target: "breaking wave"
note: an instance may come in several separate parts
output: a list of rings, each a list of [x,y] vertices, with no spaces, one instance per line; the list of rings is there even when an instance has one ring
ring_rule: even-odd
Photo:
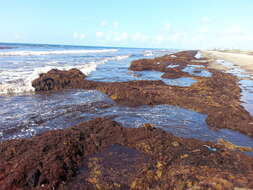
[[[46,55],[55,54],[53,55],[60,54],[81,54],[98,53],[116,52],[119,50],[117,49],[97,49],[95,50],[63,50],[45,51],[14,51],[4,52],[0,52],[0,56],[31,56]]]
[[[4,71],[5,78],[11,78],[11,80],[6,80],[2,82],[0,80],[0,95],[4,95],[21,94],[30,93],[34,92],[34,88],[32,86],[32,81],[37,78],[38,78],[41,73],[45,73],[53,69],[68,70],[74,68],[81,70],[86,76],[90,74],[92,72],[96,70],[99,65],[107,63],[109,61],[117,61],[129,58],[132,55],[119,55],[121,56],[117,56],[105,58],[102,59],[97,61],[93,61],[74,66],[66,66],[58,67],[51,65],[53,66],[36,67],[32,70],[28,71],[27,70],[21,71],[18,72],[14,70]],[[0,74],[2,74],[1,72],[0,70]]]
[[[149,57],[154,55],[152,51],[151,50],[147,50],[144,52],[144,56]]]

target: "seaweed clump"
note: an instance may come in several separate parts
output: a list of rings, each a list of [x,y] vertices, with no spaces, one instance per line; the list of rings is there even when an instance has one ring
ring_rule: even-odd
[[[51,189],[60,189],[64,190],[75,189],[98,189],[180,189],[225,189],[229,190],[242,187],[247,188],[253,188],[253,158],[247,156],[238,152],[233,152],[227,149],[222,145],[191,139],[183,139],[155,128],[151,124],[146,124],[142,127],[138,128],[124,128],[114,121],[108,119],[98,118],[67,129],[62,130],[50,131],[38,136],[33,137],[29,139],[24,139],[5,141],[0,144],[0,189],[10,190],[11,189],[34,189],[38,190]]]

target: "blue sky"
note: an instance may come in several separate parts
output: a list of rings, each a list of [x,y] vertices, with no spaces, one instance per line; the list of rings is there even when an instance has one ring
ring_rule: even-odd
[[[0,0],[0,42],[9,42],[41,43],[58,44],[89,45],[112,46],[141,47],[184,48],[230,48],[253,49],[253,0],[161,0],[126,0],[124,1],[114,0],[20,0]]]

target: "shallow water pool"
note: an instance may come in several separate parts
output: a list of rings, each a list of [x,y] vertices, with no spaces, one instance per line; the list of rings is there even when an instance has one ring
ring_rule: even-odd
[[[0,120],[0,141],[10,139],[30,137],[49,130],[61,129],[69,127],[85,121],[100,117],[110,118],[122,124],[123,126],[136,128],[146,123],[151,123],[156,127],[172,133],[177,136],[188,138],[194,138],[202,140],[215,142],[219,138],[223,138],[232,142],[238,145],[253,147],[253,139],[247,136],[234,131],[225,129],[215,130],[209,128],[205,121],[207,116],[203,114],[175,106],[167,105],[148,106],[132,107],[118,106],[109,98],[104,94],[98,91],[92,90],[69,90],[60,92],[47,94],[39,94],[32,96],[23,96],[1,97],[0,102],[8,102],[8,105],[4,105],[0,112],[0,117],[5,119]]]

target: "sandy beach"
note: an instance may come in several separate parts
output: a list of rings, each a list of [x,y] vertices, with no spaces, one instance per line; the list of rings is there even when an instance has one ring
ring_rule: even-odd
[[[204,56],[210,58],[214,62],[209,66],[212,68],[223,70],[226,70],[227,68],[216,63],[215,64],[214,60],[221,59],[228,61],[234,64],[235,65],[239,66],[246,71],[251,74],[253,74],[253,55],[249,52],[236,51],[232,52],[216,51],[201,51]]]
[[[72,189],[107,190],[173,189],[177,190],[186,189],[210,189],[219,190],[224,189],[253,188],[253,158],[251,153],[253,146],[253,131],[252,127],[253,118],[241,104],[241,91],[237,77],[232,74],[209,68],[209,62],[204,58],[197,58],[198,51],[182,51],[152,58],[142,58],[131,61],[124,70],[147,75],[149,79],[121,81],[127,76],[121,75],[116,81],[102,81],[94,80],[77,68],[67,70],[53,69],[40,75],[32,81],[36,97],[40,97],[35,103],[44,109],[51,106],[53,111],[43,119],[44,112],[40,111],[37,115],[38,106],[31,110],[32,119],[28,120],[34,126],[31,131],[44,126],[49,126],[49,130],[25,138],[0,141],[0,189],[12,189],[43,190],[47,189],[68,190]],[[10,135],[14,128],[17,132],[30,124],[24,122],[7,131],[3,130],[3,135]],[[173,80],[189,81],[190,85],[170,84]],[[154,71],[161,73],[158,78],[151,78]],[[51,126],[64,126],[65,122],[70,124],[65,127],[55,129]],[[28,100],[22,99],[22,105],[31,101],[32,94]],[[83,102],[78,101],[92,97],[96,99]],[[75,90],[79,89],[67,97],[66,93]],[[33,106],[28,103],[22,111]],[[12,104],[4,102],[2,106],[7,105],[11,108]],[[51,104],[42,104],[44,98]],[[120,61],[116,60],[114,65],[119,65]],[[110,66],[109,72],[113,73]],[[63,104],[66,99],[70,100]]]
[[[220,1],[216,0],[204,1],[191,0],[183,1],[132,1],[63,1],[44,1],[2,1],[0,15],[2,19],[0,36],[0,190],[253,190],[253,40],[252,11],[253,1]]]

